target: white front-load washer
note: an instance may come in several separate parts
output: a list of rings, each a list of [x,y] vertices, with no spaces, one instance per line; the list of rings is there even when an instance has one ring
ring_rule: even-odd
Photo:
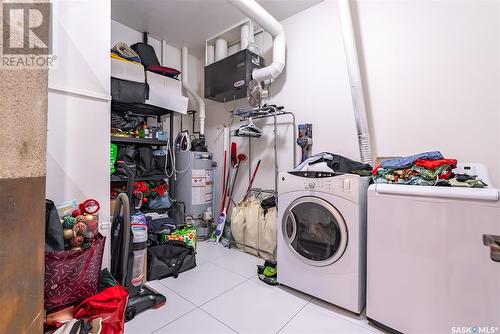
[[[277,252],[278,270],[278,279],[280,283],[359,314],[365,306],[366,266],[366,192],[371,178],[350,174],[339,174],[315,171],[280,172],[278,192],[278,248]]]

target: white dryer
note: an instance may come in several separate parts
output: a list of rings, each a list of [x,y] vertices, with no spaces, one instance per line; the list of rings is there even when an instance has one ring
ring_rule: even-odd
[[[367,302],[366,315],[372,321],[403,333],[500,333],[500,199],[499,190],[495,188],[480,189],[373,184],[368,191],[368,241]],[[459,167],[462,172],[478,175],[489,184],[486,168],[478,164],[463,164]]]
[[[280,283],[359,314],[365,306],[366,264],[366,193],[371,178],[355,175],[313,171],[280,172],[278,192],[278,244],[277,257],[279,274],[278,279]]]

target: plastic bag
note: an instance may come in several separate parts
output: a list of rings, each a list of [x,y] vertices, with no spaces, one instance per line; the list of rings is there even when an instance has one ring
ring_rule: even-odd
[[[45,275],[44,286],[45,296],[44,301],[46,310],[51,311],[57,308],[62,308],[69,305],[75,304],[97,293],[99,284],[100,271],[106,238],[99,234],[89,248],[84,250],[64,251],[55,251],[45,252]]]
[[[110,174],[114,174],[116,170],[115,165],[117,158],[118,148],[116,144],[111,144],[110,149]]]

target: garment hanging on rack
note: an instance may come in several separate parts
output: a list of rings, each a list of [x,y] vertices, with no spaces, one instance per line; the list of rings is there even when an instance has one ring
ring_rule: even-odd
[[[258,138],[262,136],[262,130],[256,126],[253,122],[252,118],[248,118],[248,124],[243,125],[239,128],[233,131],[231,135],[233,136],[242,137],[247,137]]]

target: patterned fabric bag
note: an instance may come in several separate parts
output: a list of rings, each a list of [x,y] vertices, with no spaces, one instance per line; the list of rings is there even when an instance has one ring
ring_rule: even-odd
[[[51,251],[45,252],[45,279],[44,283],[45,305],[45,310],[50,311],[64,307],[69,305],[76,304],[89,297],[95,295],[98,291],[100,274],[105,241],[105,238],[99,233],[92,246],[85,250],[63,251]]]

